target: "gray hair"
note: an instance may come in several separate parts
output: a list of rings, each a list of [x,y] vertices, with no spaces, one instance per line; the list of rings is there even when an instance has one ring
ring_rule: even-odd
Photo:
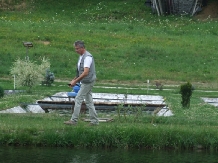
[[[85,45],[83,41],[79,40],[74,42],[74,46],[79,46],[81,48],[85,48]]]

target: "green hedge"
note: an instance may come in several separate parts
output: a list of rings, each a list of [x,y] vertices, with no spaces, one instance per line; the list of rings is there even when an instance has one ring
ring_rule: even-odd
[[[0,97],[1,99],[4,95],[4,90],[2,86],[0,86]]]

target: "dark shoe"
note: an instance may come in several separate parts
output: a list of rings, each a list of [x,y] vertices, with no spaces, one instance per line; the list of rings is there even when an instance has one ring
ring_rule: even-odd
[[[64,124],[69,125],[77,125],[77,122],[70,120],[69,121],[65,121]]]

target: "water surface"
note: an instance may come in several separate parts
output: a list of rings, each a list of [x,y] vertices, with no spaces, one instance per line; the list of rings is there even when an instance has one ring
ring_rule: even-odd
[[[51,148],[29,147],[0,147],[0,163],[143,163],[141,162],[150,163],[218,163],[218,152],[196,151],[185,151],[163,150],[136,150],[112,149],[108,150],[104,149],[86,149],[64,148]]]

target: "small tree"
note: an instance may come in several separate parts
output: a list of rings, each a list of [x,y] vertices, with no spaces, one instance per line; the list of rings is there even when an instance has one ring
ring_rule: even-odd
[[[29,61],[31,60],[25,60],[17,59],[14,63],[10,73],[13,75],[16,75],[16,81],[18,86],[24,86],[28,87],[28,92],[31,92],[32,87],[40,83],[44,78],[45,70],[49,68],[50,66],[50,65],[49,61],[44,58],[43,57],[41,65],[38,65],[34,62]]]
[[[42,80],[42,84],[46,84],[47,86],[51,86],[51,85],[54,81],[55,77],[54,73],[53,73],[48,69],[46,69],[46,72],[45,77],[43,82]]]
[[[3,87],[0,86],[0,97],[1,99],[4,95],[4,91]]]
[[[181,103],[183,107],[187,107],[188,109],[190,106],[190,100],[192,95],[193,87],[192,89],[192,84],[190,82],[186,82],[188,83],[181,85],[180,90],[180,94],[181,92],[182,99]]]

